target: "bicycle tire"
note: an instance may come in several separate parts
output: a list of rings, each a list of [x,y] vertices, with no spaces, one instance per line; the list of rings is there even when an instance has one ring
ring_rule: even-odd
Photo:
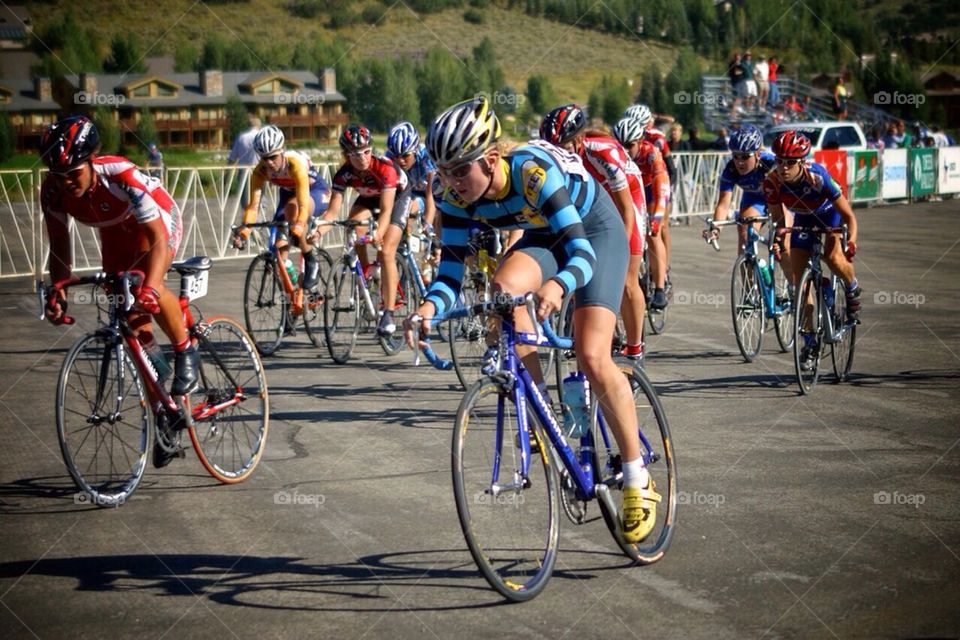
[[[269,425],[269,395],[263,366],[251,339],[239,324],[226,316],[214,316],[204,321],[199,332],[194,333],[201,358],[198,370],[200,382],[197,389],[188,395],[184,408],[191,442],[201,463],[210,475],[223,484],[235,484],[247,479],[257,467],[265,448]],[[208,414],[206,409],[234,400],[240,390],[243,400],[236,404]]]
[[[654,310],[650,305],[654,288],[654,284],[652,278],[652,273],[650,269],[648,253],[645,251],[640,275],[639,276],[641,288],[645,297],[646,319],[653,335],[659,335],[665,329],[667,308],[659,310]]]
[[[735,262],[731,278],[731,312],[735,337],[739,351],[746,362],[753,362],[762,350],[765,319],[764,304],[758,280],[760,278],[759,267],[754,259],[742,253]]]
[[[398,254],[396,261],[398,280],[396,297],[393,311],[396,330],[388,335],[378,335],[378,342],[386,355],[395,355],[403,349],[405,345],[402,327],[406,317],[415,312],[419,306],[419,299],[418,290],[408,265],[403,257]]]
[[[487,350],[486,338],[488,332],[487,319],[482,316],[472,316],[448,321],[447,328],[450,344],[451,357],[456,375],[463,389],[467,390],[473,384],[483,378],[481,370],[483,353]],[[478,292],[478,286],[487,291],[486,277],[479,274],[477,279],[467,275],[461,288],[461,301],[464,306],[472,306],[487,294]]]
[[[645,464],[662,499],[657,508],[657,523],[646,540],[634,544],[626,543],[620,534],[619,513],[611,511],[603,499],[598,501],[605,523],[618,545],[627,557],[640,564],[650,564],[662,559],[669,547],[675,532],[678,497],[677,465],[665,412],[654,387],[640,367],[622,364],[618,367],[629,379],[633,392]],[[601,428],[598,418],[599,407],[595,405],[592,418],[594,445],[594,471],[597,481],[615,492],[622,492],[622,471],[619,450],[612,434]],[[617,498],[615,504],[623,501]]]
[[[326,287],[323,306],[324,320],[324,331],[329,354],[335,363],[344,364],[349,360],[360,330],[360,296],[359,281],[356,274],[349,265],[341,261],[334,269]]]
[[[117,507],[124,503],[137,488],[145,472],[149,447],[154,443],[150,407],[139,371],[118,334],[106,331],[99,331],[82,337],[68,351],[58,377],[55,409],[57,434],[64,462],[77,487],[83,494],[75,497],[77,503],[89,502],[100,507]],[[92,390],[94,398],[88,397]]]
[[[288,300],[275,268],[274,258],[268,254],[260,254],[253,259],[246,273],[243,303],[244,307],[244,320],[247,332],[253,340],[259,353],[264,356],[269,356],[276,351],[283,339],[288,315]]]
[[[855,350],[857,327],[856,323],[848,322],[847,315],[846,288],[841,278],[834,277],[834,306],[832,310],[834,327],[838,327],[839,339],[834,341],[831,345],[831,359],[836,383],[848,381],[853,362]]]
[[[333,266],[333,259],[327,251],[319,247],[314,247],[312,251],[319,263],[319,282],[313,289],[304,291],[303,325],[306,333],[313,346],[321,348],[324,344],[323,333],[321,329],[323,320],[323,294]]]
[[[452,442],[452,468],[454,495],[461,528],[474,561],[487,582],[506,599],[516,602],[530,600],[543,590],[552,574],[559,546],[559,485],[549,446],[538,421],[528,408],[529,424],[533,434],[531,440],[541,443],[531,460],[529,486],[518,480],[514,472],[520,468],[515,407],[510,392],[500,383],[488,378],[477,382],[467,391],[458,410]],[[489,491],[494,452],[498,438],[500,442],[500,483],[515,485],[495,495]],[[502,438],[494,437],[499,424],[502,429]],[[504,420],[498,423],[498,407]],[[475,434],[469,441],[467,434]]]
[[[774,296],[779,312],[774,315],[774,324],[776,336],[782,353],[786,353],[792,349],[795,336],[795,313],[794,300],[790,293],[789,281],[785,269],[781,264],[774,268]]]
[[[819,280],[820,276],[807,267],[803,273],[796,290],[796,297],[794,302],[795,314],[795,338],[793,348],[795,371],[801,393],[805,395],[811,393],[816,385],[819,378],[820,364],[824,350],[822,319],[822,310],[823,300]],[[812,369],[808,371],[804,371],[801,366],[801,354],[806,341],[801,337],[805,334],[813,335],[813,340],[817,347],[817,352]],[[810,331],[803,331],[804,317],[810,315]],[[812,302],[808,311],[806,301],[809,296]]]

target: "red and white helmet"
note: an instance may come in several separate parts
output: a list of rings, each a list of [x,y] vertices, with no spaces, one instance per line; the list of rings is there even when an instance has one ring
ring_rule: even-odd
[[[796,131],[788,130],[778,135],[773,144],[772,148],[773,154],[779,158],[792,159],[803,159],[809,154],[811,147],[811,143],[809,139]]]

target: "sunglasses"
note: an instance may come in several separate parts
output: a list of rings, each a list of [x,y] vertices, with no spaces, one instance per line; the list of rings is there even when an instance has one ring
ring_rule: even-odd
[[[462,180],[467,177],[470,172],[475,161],[471,161],[449,169],[439,169],[441,174],[448,179],[457,180]]]
[[[348,152],[345,154],[349,157],[359,158],[371,155],[373,149],[369,148],[366,148],[361,150]]]
[[[797,166],[804,161],[801,159],[794,159],[776,158],[776,163],[781,166],[792,167]]]
[[[49,173],[54,176],[64,179],[76,179],[84,167],[82,166],[78,166],[73,168],[65,170],[59,171],[50,170]]]
[[[281,152],[277,152],[263,157],[262,159],[266,161],[271,161],[275,160],[281,156]]]
[[[743,161],[753,157],[754,154],[750,153],[734,153],[733,156],[734,159]]]

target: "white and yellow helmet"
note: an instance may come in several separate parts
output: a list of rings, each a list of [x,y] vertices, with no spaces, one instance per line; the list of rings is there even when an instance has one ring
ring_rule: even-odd
[[[453,105],[434,119],[429,128],[426,139],[426,145],[429,155],[440,168],[451,168],[477,159],[501,136],[501,129],[499,120],[485,97],[482,96]]]

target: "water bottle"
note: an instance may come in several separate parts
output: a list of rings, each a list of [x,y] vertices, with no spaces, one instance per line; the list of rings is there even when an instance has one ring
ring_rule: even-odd
[[[586,433],[589,426],[590,415],[589,402],[589,383],[582,372],[575,372],[566,377],[562,382],[564,403],[568,409],[564,411],[564,430],[568,437],[575,438],[580,438]]]
[[[834,290],[831,282],[831,278],[823,275],[822,282],[823,296],[828,309],[832,309],[835,301]]]
[[[760,271],[762,281],[765,286],[768,287],[772,286],[773,279],[771,272],[771,266],[773,265],[768,265],[764,258],[759,258],[758,264]]]
[[[290,278],[292,284],[296,285],[298,280],[298,276],[297,271],[292,261],[288,258],[285,262],[285,267],[288,274]]]
[[[155,339],[152,332],[143,331],[138,338],[147,356],[157,373],[159,382],[163,382],[171,375],[172,370],[161,348]]]

